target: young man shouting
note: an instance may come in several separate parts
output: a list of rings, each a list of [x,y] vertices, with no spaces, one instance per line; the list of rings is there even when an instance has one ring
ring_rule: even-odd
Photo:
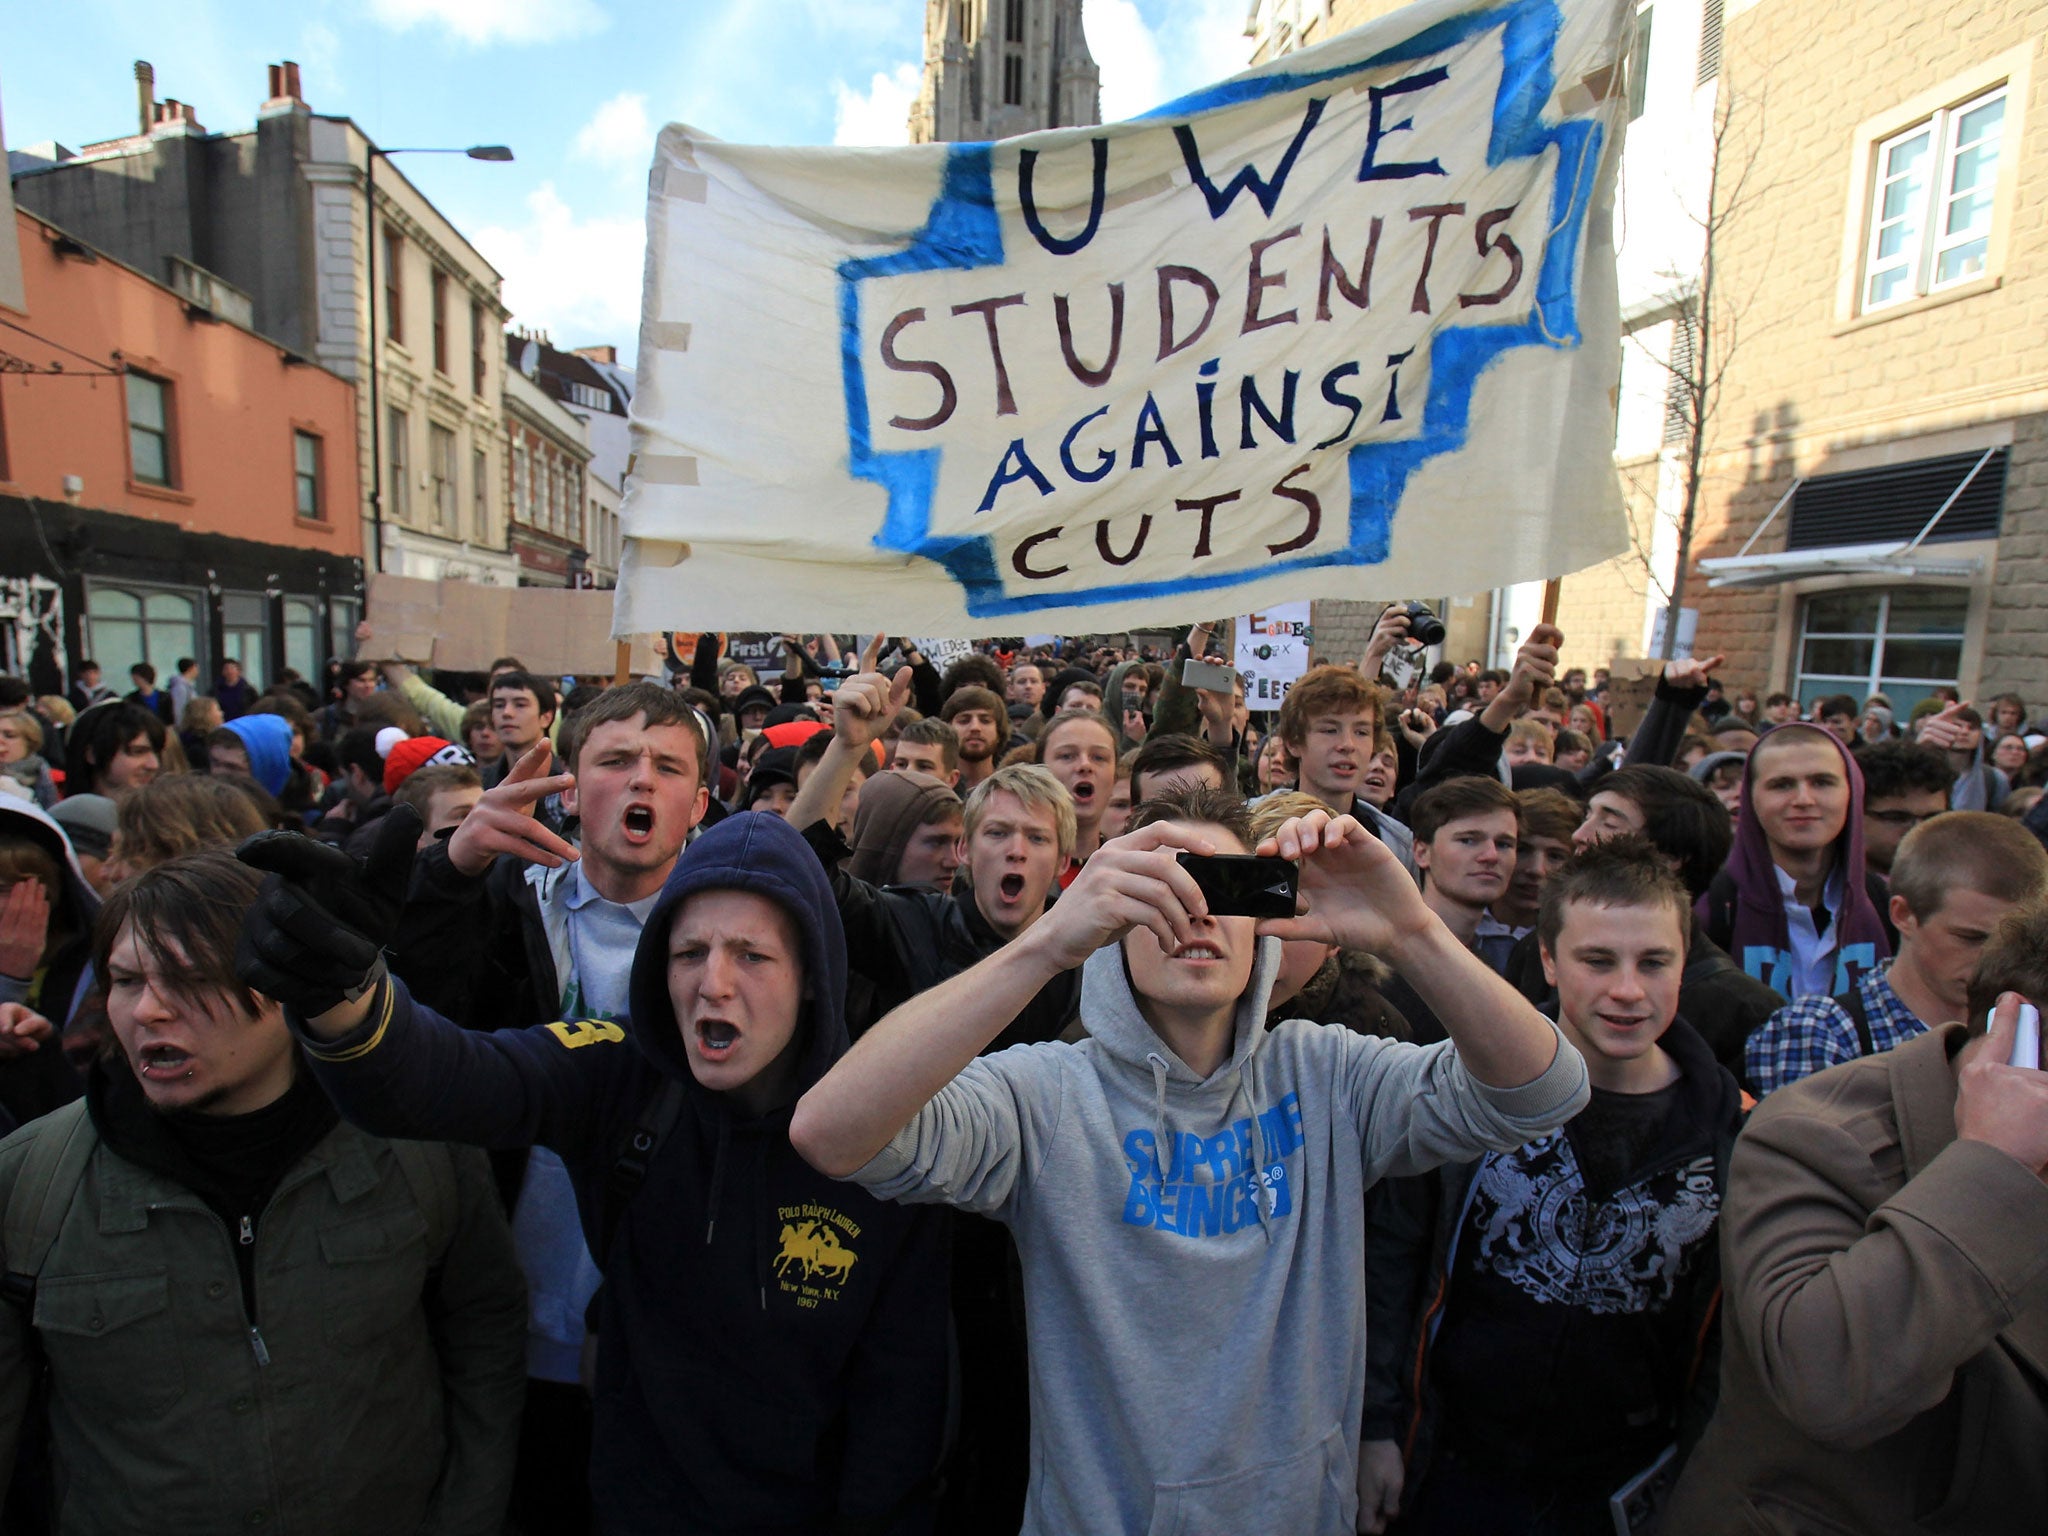
[[[284,997],[322,1087],[351,1122],[394,1135],[553,1151],[568,1170],[585,1239],[602,1259],[590,1483],[597,1528],[612,1536],[662,1536],[680,1530],[735,1536],[810,1536],[829,1530],[924,1531],[946,1404],[945,1256],[939,1223],[830,1182],[794,1155],[787,1134],[791,1104],[844,1050],[845,947],[831,894],[815,858],[785,821],[763,813],[731,816],[694,843],[657,888],[628,972],[630,1005],[622,1019],[572,1015],[527,1029],[467,1030],[414,1003],[402,984],[384,976],[378,951],[396,929],[417,820],[396,809],[365,866],[304,841],[251,840],[241,856],[274,872],[246,926],[238,969]]]
[[[258,895],[259,876],[222,850],[172,859],[119,886],[100,915],[93,956],[117,1050],[92,1064],[85,1096],[0,1143],[7,1297],[0,1307],[0,1499],[3,1503],[33,1385],[47,1366],[53,1531],[199,1533],[260,1529],[333,1536],[421,1530],[491,1536],[504,1521],[520,1415],[524,1290],[484,1158],[438,1144],[385,1140],[342,1123],[301,1060],[276,996],[236,980],[237,937]],[[343,858],[296,834],[278,834],[313,852]]]
[[[1900,938],[1894,959],[1863,974],[1853,990],[1837,997],[1807,997],[1786,1005],[1747,1041],[1746,1058],[1749,1083],[1760,1096],[1839,1063],[1892,1048],[1949,1020],[1962,1018],[1969,983],[1987,943],[2010,911],[2048,897],[2048,854],[2033,835],[2011,818],[1983,812],[1948,812],[1907,834],[1891,866],[1890,907]]]
[[[1493,1532],[1610,1532],[1609,1497],[1671,1444],[1699,1368],[1701,1340],[1717,1298],[1716,1229],[1722,1173],[1743,1113],[1739,1087],[1677,1013],[1691,897],[1656,849],[1634,837],[1593,847],[1564,866],[1544,891],[1538,930],[1544,968],[1558,991],[1560,1028],[1586,1059],[1592,1101],[1561,1130],[1516,1148],[1384,1186],[1368,1196],[1368,1466],[1378,1478],[1365,1499],[1370,1530],[1398,1510],[1415,1536],[1493,1536]]]
[[[1266,854],[1302,861],[1306,915],[1260,923],[1212,914],[1178,853],[1246,854],[1247,814],[1236,799],[1199,792],[1150,807],[1151,821],[1101,849],[1046,917],[985,961],[891,1013],[799,1102],[791,1139],[814,1165],[892,1199],[947,1202],[1008,1223],[1023,1259],[1033,1395],[1032,1481],[1023,1530],[1034,1534],[1252,1530],[1351,1536],[1364,1390],[1364,1192],[1381,1178],[1520,1144],[1559,1125],[1584,1103],[1585,1064],[1548,1023],[1470,953],[1427,908],[1401,864],[1353,819],[1314,812],[1263,842]],[[1266,1030],[1266,1003],[1285,936],[1372,950],[1407,973],[1449,1026],[1455,1044],[1417,1047],[1297,1020]],[[1079,964],[1087,1039],[976,1056],[1011,1023],[1020,1000]]]
[[[946,892],[887,885],[862,875],[857,858],[820,817],[835,781],[902,704],[910,680],[906,671],[892,684],[877,674],[851,678],[839,689],[833,740],[791,818],[826,868],[846,935],[850,961],[849,1030],[857,1039],[876,1019],[997,952],[1043,919],[1072,846],[1076,819],[1070,796],[1045,768],[1019,764],[997,770],[970,794],[965,814],[965,875]],[[954,1213],[952,1290],[964,1397],[941,1530],[1015,1530],[1022,1513],[1027,1476],[1028,1390],[1014,1248],[1002,1227],[965,1211]],[[1080,975],[1070,970],[1053,976],[1020,1004],[1008,1026],[983,1046],[983,1053],[1059,1039],[1079,1013]],[[891,774],[882,780],[942,788],[921,774]]]

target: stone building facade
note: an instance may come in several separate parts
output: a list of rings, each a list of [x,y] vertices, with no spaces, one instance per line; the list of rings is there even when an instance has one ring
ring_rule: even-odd
[[[1706,574],[1724,585],[1699,592],[1699,651],[1728,654],[1727,676],[1800,694],[1887,692],[1902,709],[1940,682],[1979,698],[2014,690],[2037,709],[2048,700],[2048,612],[2039,596],[2048,573],[2048,371],[2039,344],[2048,316],[2048,63],[2041,55],[2048,5],[2038,0],[1987,0],[1919,6],[1900,0],[1729,0],[1726,23],[1731,79],[1758,106],[1736,114],[1732,156],[1768,167],[1752,205],[1716,245],[1721,284],[1743,302],[1746,339],[1734,354],[1708,441],[1709,491],[1699,551]]]
[[[499,274],[389,159],[379,157],[371,176],[372,142],[351,119],[314,113],[302,96],[297,64],[270,65],[268,90],[251,129],[209,133],[188,103],[154,100],[154,76],[138,63],[139,132],[70,150],[51,144],[39,156],[10,155],[16,201],[155,278],[246,296],[248,315],[234,317],[295,353],[356,382],[363,546],[369,565],[402,574],[510,585],[519,573],[507,539],[501,429],[504,307]],[[371,487],[381,491],[382,520],[372,516]],[[373,178],[377,213],[367,211]]]
[[[1053,127],[1094,125],[1100,121],[1099,78],[1083,29],[1081,0],[927,0],[923,82],[909,119],[911,142],[982,142]]]

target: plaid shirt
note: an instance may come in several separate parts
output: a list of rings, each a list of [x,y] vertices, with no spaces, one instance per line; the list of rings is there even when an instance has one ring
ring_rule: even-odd
[[[1745,1065],[1750,1084],[1759,1096],[1862,1054],[1853,1017],[1842,1005],[1826,995],[1801,998],[1778,1010],[1745,1044]],[[1866,972],[1858,983],[1874,1052],[1884,1052],[1929,1029],[1900,999],[1888,982],[1889,961],[1883,967]]]

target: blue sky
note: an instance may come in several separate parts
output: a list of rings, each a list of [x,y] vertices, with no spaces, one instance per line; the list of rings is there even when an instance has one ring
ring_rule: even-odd
[[[903,142],[905,112],[916,91],[925,0],[188,0],[0,0],[0,104],[10,147],[55,140],[70,147],[135,131],[134,59],[153,62],[158,95],[191,103],[208,130],[247,128],[265,93],[265,65],[288,57],[301,63],[304,94],[316,111],[351,116],[383,145],[506,142],[518,156],[510,166],[422,156],[402,162],[407,173],[504,273],[515,322],[544,327],[561,346],[613,341],[630,355],[639,312],[644,177],[657,127],[679,120],[734,141],[799,144]],[[1244,66],[1246,0],[1085,0],[1085,26],[1102,75],[1105,117],[1128,116]]]

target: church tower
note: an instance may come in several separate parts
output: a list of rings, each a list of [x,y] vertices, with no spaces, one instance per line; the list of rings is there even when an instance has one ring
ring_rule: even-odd
[[[1051,127],[1095,125],[1100,121],[1099,77],[1082,29],[1082,0],[927,0],[922,88],[908,120],[912,142],[981,142]]]

